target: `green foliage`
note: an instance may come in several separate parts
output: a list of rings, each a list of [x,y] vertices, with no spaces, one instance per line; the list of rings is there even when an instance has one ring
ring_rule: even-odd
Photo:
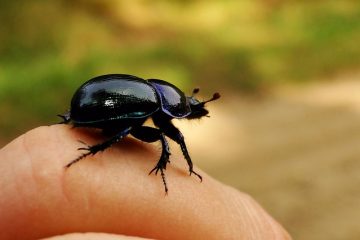
[[[20,0],[3,2],[0,11],[0,20],[2,24],[0,35],[0,108],[2,117],[0,120],[1,138],[8,138],[18,131],[44,123],[55,122],[55,114],[65,111],[73,91],[84,81],[93,76],[106,73],[130,73],[147,78],[155,77],[168,80],[188,91],[195,86],[200,86],[206,91],[231,89],[251,93],[287,81],[307,81],[344,70],[350,70],[359,66],[360,58],[360,2],[347,0],[341,1],[319,1],[315,3],[304,1],[152,1],[137,0],[133,1],[93,0],[31,1]]]

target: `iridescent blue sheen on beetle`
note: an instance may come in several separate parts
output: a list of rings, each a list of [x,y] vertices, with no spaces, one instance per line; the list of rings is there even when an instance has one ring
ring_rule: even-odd
[[[166,136],[178,143],[188,164],[190,176],[193,173],[202,180],[201,176],[193,170],[193,165],[185,144],[183,134],[170,122],[174,118],[179,118],[194,119],[207,116],[208,112],[205,108],[206,103],[217,99],[221,96],[216,92],[212,98],[206,101],[199,101],[194,96],[200,89],[194,89],[192,96],[186,96],[182,91],[172,84],[163,80],[155,79],[151,79],[145,80],[135,76],[124,74],[110,74],[96,77],[91,79],[83,84],[75,93],[72,99],[70,110],[63,115],[57,115],[63,118],[62,123],[71,123],[76,127],[87,127],[101,129],[110,138],[104,142],[91,146],[89,146],[79,149],[87,151],[66,165],[67,168],[89,155],[93,155],[100,151],[103,151],[129,134],[140,140],[147,142],[151,142],[160,141],[162,145],[162,154],[156,166],[148,173],[151,174],[154,170],[156,175],[160,170],[166,193],[168,192],[164,171],[169,160],[170,153],[168,143],[165,137]],[[143,126],[144,122],[150,117],[157,128],[153,127]]]

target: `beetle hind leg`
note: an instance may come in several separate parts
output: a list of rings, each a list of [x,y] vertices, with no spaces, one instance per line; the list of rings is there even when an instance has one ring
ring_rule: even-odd
[[[91,146],[88,145],[82,142],[82,143],[86,145],[86,147],[82,147],[77,149],[80,150],[84,150],[88,152],[84,153],[77,158],[68,163],[65,167],[66,168],[68,168],[77,162],[81,160],[90,155],[94,155],[100,151],[104,151],[105,150],[115,143],[119,141],[127,135],[128,135],[131,129],[131,127],[128,127],[119,133],[104,142]]]

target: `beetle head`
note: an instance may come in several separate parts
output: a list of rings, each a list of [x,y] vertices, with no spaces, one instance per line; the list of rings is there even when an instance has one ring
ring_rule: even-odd
[[[208,100],[204,101],[200,101],[193,96],[200,91],[198,90],[200,89],[196,88],[193,90],[193,94],[189,97],[187,97],[191,110],[191,114],[186,117],[188,119],[194,119],[203,117],[208,115],[208,113],[209,113],[207,109],[205,109],[205,104],[212,101],[216,100],[220,98],[220,94],[218,93],[214,93],[212,97]]]

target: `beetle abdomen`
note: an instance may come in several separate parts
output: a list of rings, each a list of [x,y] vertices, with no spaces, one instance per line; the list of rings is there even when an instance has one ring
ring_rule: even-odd
[[[71,104],[71,118],[74,122],[81,123],[87,123],[135,118],[144,118],[150,115],[159,109],[159,102],[155,91],[151,85],[144,80],[131,75],[117,74],[111,74],[94,78],[83,84],[74,95]]]

